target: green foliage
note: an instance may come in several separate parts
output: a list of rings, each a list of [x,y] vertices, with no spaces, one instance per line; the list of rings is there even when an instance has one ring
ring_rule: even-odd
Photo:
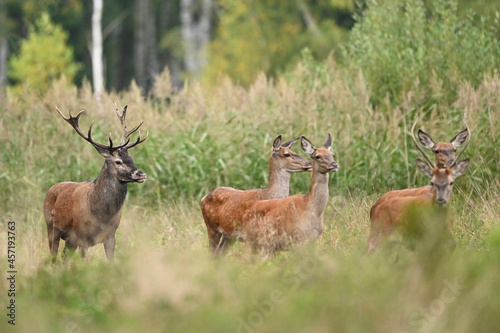
[[[487,22],[483,19],[476,25],[471,14],[462,17],[458,17],[456,0],[434,0],[427,8],[421,0],[415,1],[384,0],[367,2],[367,9],[362,16],[357,17],[357,22],[350,35],[350,39],[345,48],[346,59],[351,59],[355,67],[362,70],[373,91],[373,100],[379,104],[387,96],[396,103],[401,103],[406,92],[413,90],[422,103],[444,99],[450,101],[456,98],[458,85],[466,79],[476,87],[485,75],[498,69],[500,64],[500,42],[497,37],[500,22]]]
[[[74,62],[72,49],[66,45],[68,37],[67,33],[59,26],[52,23],[47,13],[42,13],[35,23],[29,27],[29,38],[21,44],[20,53],[10,58],[8,76],[20,85],[25,85],[38,91],[43,92],[47,90],[50,83],[54,80],[64,76],[71,82],[82,66],[78,63]]]
[[[306,46],[310,48],[316,57],[323,59],[344,39],[346,29],[339,27],[339,23],[332,18],[335,14],[349,17],[352,13],[352,3],[343,1],[320,1],[310,5],[310,1],[291,1],[274,0],[270,1],[222,1],[222,13],[214,39],[208,47],[209,55],[209,63],[204,73],[205,80],[210,83],[216,82],[221,75],[227,75],[232,79],[246,85],[252,83],[261,71],[270,76],[275,76],[295,65],[298,60],[298,52]]]

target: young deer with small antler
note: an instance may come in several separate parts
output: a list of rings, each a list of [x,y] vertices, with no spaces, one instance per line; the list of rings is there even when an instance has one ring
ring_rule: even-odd
[[[380,245],[383,238],[388,236],[399,228],[403,230],[403,236],[422,236],[422,230],[440,233],[444,233],[445,239],[450,240],[450,244],[455,244],[452,231],[452,220],[449,214],[449,206],[454,180],[465,173],[469,163],[469,159],[457,162],[470,141],[465,145],[459,154],[452,161],[446,160],[444,165],[439,163],[435,165],[418,144],[412,134],[414,142],[429,164],[417,158],[417,167],[424,174],[431,178],[431,185],[418,188],[393,191],[384,194],[375,202],[370,211],[371,228],[368,238],[368,246],[367,253],[373,253]],[[466,132],[470,139],[470,131],[466,125]],[[442,241],[441,235],[437,235],[437,240]]]
[[[227,248],[228,243],[238,238],[240,234],[241,222],[241,218],[254,202],[261,200],[280,198],[289,196],[289,189],[290,173],[295,172],[310,171],[312,167],[312,163],[303,158],[290,149],[299,138],[281,144],[281,135],[274,140],[269,163],[269,185],[264,189],[255,189],[243,191],[227,187],[221,187],[214,190],[203,198],[200,203],[201,209],[208,233],[210,250],[216,255],[220,254]]]
[[[331,143],[331,136],[328,132],[328,136],[323,146],[315,149],[308,139],[302,136],[301,145],[303,151],[309,155],[313,162],[312,184],[309,192],[280,199],[256,201],[242,218],[244,241],[250,243],[254,252],[263,249],[269,256],[279,251],[285,249],[288,244],[304,242],[310,240],[314,241],[323,233],[323,213],[328,202],[329,196],[328,180],[330,172],[336,172],[339,167],[334,158],[334,153],[330,151]]]
[[[450,142],[442,142],[434,143],[433,139],[419,128],[418,133],[419,140],[423,146],[430,149],[435,154],[436,166],[439,168],[444,168],[447,166],[451,166],[460,156],[467,147],[470,141],[470,131],[468,125],[464,122],[466,128],[455,136]],[[384,201],[392,197],[413,196],[419,195],[428,191],[428,187],[421,187],[412,189],[396,190],[391,191],[384,194],[374,203],[373,207],[375,207]],[[418,119],[416,119],[411,129],[412,139],[416,147],[428,161],[433,166],[434,164],[425,153],[418,143],[415,137],[414,132]],[[467,138],[467,142],[464,144],[463,148],[457,157],[455,157],[456,148],[462,145]]]
[[[132,182],[143,183],[147,175],[136,166],[133,159],[128,153],[128,149],[132,148],[145,141],[147,136],[142,140],[139,135],[135,142],[130,142],[129,136],[138,130],[142,123],[131,130],[127,131],[125,121],[127,105],[120,114],[115,102],[115,111],[121,122],[123,131],[120,145],[114,146],[110,137],[108,146],[93,140],[91,136],[93,121],[86,135],[79,127],[79,119],[83,110],[73,117],[70,110],[69,119],[56,107],[59,114],[65,121],[69,123],[80,136],[92,144],[97,151],[104,157],[105,161],[98,178],[93,181],[88,181],[80,183],[70,182],[64,182],[53,185],[47,193],[44,203],[44,214],[47,226],[49,246],[52,257],[56,259],[60,239],[65,240],[64,254],[79,247],[83,258],[85,259],[88,248],[103,242],[106,256],[109,261],[114,260],[115,238],[115,233],[119,225],[121,217],[121,209],[127,193],[127,183]]]

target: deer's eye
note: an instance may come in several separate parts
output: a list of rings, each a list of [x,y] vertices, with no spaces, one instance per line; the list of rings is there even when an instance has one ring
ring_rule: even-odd
[[[115,163],[117,165],[121,165],[124,163],[122,161],[118,160],[116,160]]]
[[[429,183],[432,185],[430,186],[434,186],[434,182]]]
[[[434,154],[437,154],[438,152],[438,150],[432,150]]]
[[[318,155],[317,154],[316,159],[320,159],[322,157]]]
[[[453,182],[450,182],[450,186],[453,186]]]
[[[286,157],[290,157],[290,154],[289,153],[285,153],[284,156]]]

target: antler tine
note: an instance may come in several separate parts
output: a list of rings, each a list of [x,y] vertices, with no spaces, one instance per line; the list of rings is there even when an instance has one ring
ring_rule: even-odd
[[[149,136],[149,132],[147,132],[146,137],[145,136],[142,140],[141,137],[140,130],[139,133],[137,140],[133,143],[125,146],[127,147],[124,148],[129,149],[136,146],[137,145],[145,141],[148,137]],[[127,145],[129,141],[128,139],[127,143]],[[141,124],[142,126],[142,123]]]
[[[434,164],[424,151],[420,146],[417,141],[414,135],[414,130],[418,120],[418,117],[417,117],[412,127],[411,132],[412,137],[413,141],[418,149],[423,155],[424,157],[428,162],[430,166],[434,167]]]
[[[80,129],[79,124],[79,119],[84,110],[81,110],[74,118],[71,114],[71,109],[69,112],[69,117],[68,119],[56,105],[56,110],[63,119],[70,124],[79,135],[87,141],[91,143],[94,147],[107,150],[113,149],[111,139],[110,140],[111,145],[109,146],[100,143],[93,140],[91,136],[92,126],[93,128],[94,120],[89,127],[87,135]],[[121,148],[119,147],[114,147],[114,149]]]
[[[470,141],[471,137],[471,133],[469,128],[464,119],[463,122],[465,124],[467,131],[468,134],[466,143],[464,144],[462,149],[459,154],[458,154],[450,165],[450,168],[454,167],[460,157],[467,147]]]
[[[120,113],[117,106],[116,102],[114,102],[115,110],[115,112],[120,120],[122,125],[122,128],[123,132],[121,140],[121,144],[124,144],[127,138],[132,134],[138,130],[143,123],[142,121],[138,126],[137,126],[132,129],[133,130],[128,131],[126,125],[126,114],[128,106],[126,105],[123,110],[121,114]]]

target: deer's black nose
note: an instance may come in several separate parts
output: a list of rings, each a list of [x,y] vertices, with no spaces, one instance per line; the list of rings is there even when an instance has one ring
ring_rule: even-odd
[[[436,202],[438,205],[442,205],[446,204],[446,200],[442,198],[438,198],[436,201]]]

